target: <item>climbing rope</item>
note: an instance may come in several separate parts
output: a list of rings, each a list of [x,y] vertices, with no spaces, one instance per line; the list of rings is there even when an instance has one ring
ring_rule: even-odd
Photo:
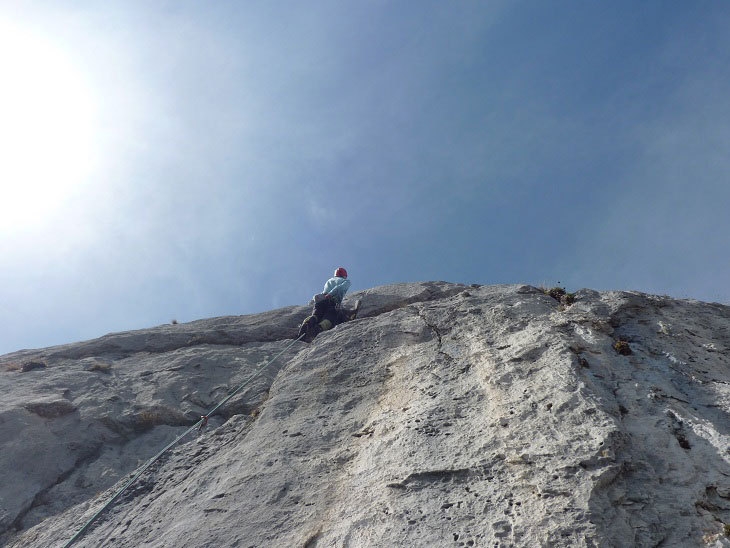
[[[207,413],[201,416],[200,419],[148,461],[106,502],[77,532],[63,547],[68,548],[83,536],[83,535],[102,513],[106,510],[153,464],[165,453],[196,428],[200,431],[207,425],[209,419],[216,411],[261,374],[267,367],[273,363],[285,352],[306,335],[304,333],[295,339],[280,352],[270,360]]]

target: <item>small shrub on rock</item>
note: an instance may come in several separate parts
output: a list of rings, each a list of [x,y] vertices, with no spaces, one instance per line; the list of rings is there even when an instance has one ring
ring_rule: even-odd
[[[550,289],[543,289],[544,293],[548,295],[563,305],[568,306],[572,305],[575,301],[575,293],[569,293],[562,287],[557,286]]]
[[[22,372],[26,372],[38,369],[44,369],[48,366],[43,362],[35,361],[24,362],[21,368]]]
[[[622,340],[618,340],[614,343],[613,347],[616,352],[621,355],[631,355],[632,351],[627,341]]]

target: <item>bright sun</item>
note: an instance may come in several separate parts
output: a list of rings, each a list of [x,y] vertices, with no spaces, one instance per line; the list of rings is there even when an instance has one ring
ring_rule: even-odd
[[[94,97],[83,76],[64,53],[41,36],[30,34],[0,20],[0,173],[0,233],[38,223],[62,205],[88,178],[95,157],[94,144],[96,109]]]

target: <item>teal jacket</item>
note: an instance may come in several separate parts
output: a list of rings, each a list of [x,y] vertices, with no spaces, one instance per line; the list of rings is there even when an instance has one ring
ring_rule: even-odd
[[[337,305],[341,304],[344,297],[351,285],[350,279],[337,277],[332,277],[324,285],[323,293],[331,296]]]

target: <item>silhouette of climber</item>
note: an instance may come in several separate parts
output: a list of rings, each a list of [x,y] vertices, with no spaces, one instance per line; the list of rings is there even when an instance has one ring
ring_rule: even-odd
[[[314,308],[311,315],[305,319],[300,328],[298,337],[304,335],[303,341],[310,342],[322,331],[328,330],[341,323],[355,318],[360,305],[360,299],[356,303],[355,309],[348,312],[342,309],[342,301],[351,284],[347,277],[346,268],[340,267],[334,271],[334,276],[325,283],[322,293],[313,296]]]

